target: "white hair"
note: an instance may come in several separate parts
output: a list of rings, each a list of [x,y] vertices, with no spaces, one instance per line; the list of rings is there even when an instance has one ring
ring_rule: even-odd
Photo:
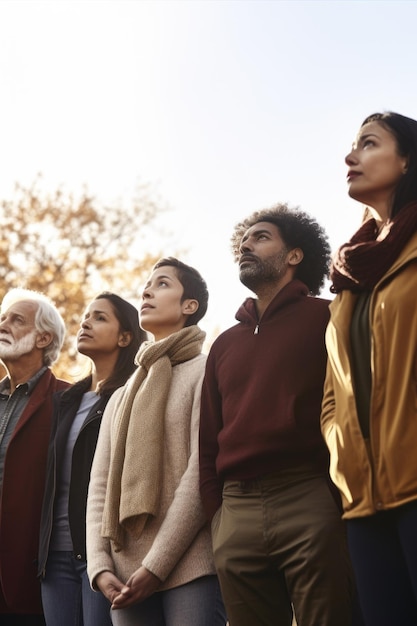
[[[8,310],[14,303],[25,301],[30,301],[38,303],[38,308],[36,312],[34,321],[35,327],[38,332],[47,332],[51,334],[52,340],[50,344],[44,348],[43,357],[43,364],[49,367],[57,360],[64,340],[65,332],[65,324],[62,317],[51,299],[47,296],[39,292],[21,288],[14,288],[5,295],[1,304],[0,309],[1,314]]]

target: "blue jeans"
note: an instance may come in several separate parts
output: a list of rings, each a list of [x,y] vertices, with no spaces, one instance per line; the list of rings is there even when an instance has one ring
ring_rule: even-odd
[[[110,604],[104,595],[91,589],[86,570],[86,561],[77,561],[72,552],[56,551],[50,551],[46,567],[46,575],[41,584],[42,602],[47,626],[112,626],[110,614]]]
[[[355,573],[359,597],[366,626],[417,626],[417,500],[411,503],[366,517],[346,520],[350,554]]]
[[[199,578],[181,586],[153,594],[150,598],[127,609],[112,610],[112,618],[114,626],[224,626],[227,622],[217,577],[213,575]]]

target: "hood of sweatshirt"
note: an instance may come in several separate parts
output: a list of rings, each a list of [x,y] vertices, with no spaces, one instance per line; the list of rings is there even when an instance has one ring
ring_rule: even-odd
[[[248,297],[239,308],[235,316],[236,320],[244,324],[258,326],[261,321],[263,322],[273,318],[278,311],[289,304],[301,298],[307,297],[309,293],[308,287],[300,280],[295,279],[291,281],[280,290],[269,304],[260,321],[258,314],[256,304],[256,298]]]

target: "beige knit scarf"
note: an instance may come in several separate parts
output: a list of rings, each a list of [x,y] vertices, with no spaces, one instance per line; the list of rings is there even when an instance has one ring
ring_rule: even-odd
[[[102,536],[111,539],[117,552],[123,548],[126,531],[135,537],[139,537],[149,516],[157,515],[162,477],[164,434],[164,418],[171,382],[173,366],[191,359],[200,354],[206,334],[194,325],[183,329],[157,342],[143,342],[136,357],[139,367],[125,386],[116,411],[114,437],[112,433],[110,462],[102,525]]]

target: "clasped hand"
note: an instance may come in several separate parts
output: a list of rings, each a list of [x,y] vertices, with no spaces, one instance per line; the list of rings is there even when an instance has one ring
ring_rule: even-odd
[[[114,574],[108,571],[102,572],[97,576],[96,583],[98,587],[111,603],[113,609],[119,609],[126,608],[144,600],[152,595],[158,588],[161,582],[159,578],[153,574],[143,566],[142,566],[132,574],[126,583],[122,583]]]

